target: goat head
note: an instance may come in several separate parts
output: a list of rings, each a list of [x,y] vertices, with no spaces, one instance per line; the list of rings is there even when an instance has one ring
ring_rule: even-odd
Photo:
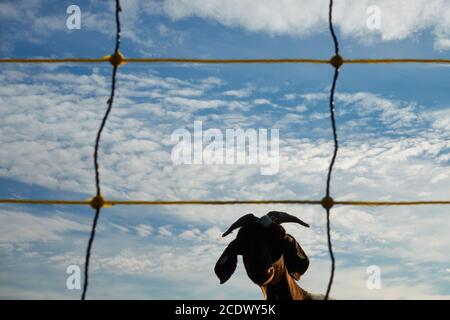
[[[289,222],[297,223],[308,228],[309,225],[296,217],[284,212],[272,211],[265,216],[258,218],[252,214],[248,214],[240,218],[234,223],[230,227],[222,236],[226,236],[233,232],[233,230],[240,228],[236,238],[230,243],[216,263],[215,272],[219,279],[221,284],[225,282],[231,277],[235,270],[237,265],[237,256],[242,255],[245,268],[250,279],[255,283],[259,285],[264,285],[270,282],[277,282],[282,275],[285,268],[293,278],[297,280],[305,273],[309,265],[309,259],[299,244],[294,237],[286,233],[285,229],[279,224]]]

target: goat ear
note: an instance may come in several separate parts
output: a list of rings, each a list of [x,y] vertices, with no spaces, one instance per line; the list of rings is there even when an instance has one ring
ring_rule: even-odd
[[[274,211],[270,211],[267,215],[271,218],[273,222],[278,224],[290,222],[297,223],[301,225],[310,228],[309,224],[308,224],[296,217],[285,212]]]
[[[300,245],[295,239],[295,238],[288,234],[286,234],[284,248],[284,258],[286,267],[289,273],[294,279],[299,280],[301,275],[305,273],[309,266],[309,259]]]
[[[223,284],[231,277],[235,270],[237,265],[237,240],[233,240],[224,251],[221,256],[218,260],[215,266],[214,270],[217,276],[220,280],[220,283]]]
[[[228,230],[221,236],[224,237],[228,235],[234,230],[240,227],[242,227],[252,222],[257,220],[257,219],[252,213],[245,215],[240,218],[230,226]]]

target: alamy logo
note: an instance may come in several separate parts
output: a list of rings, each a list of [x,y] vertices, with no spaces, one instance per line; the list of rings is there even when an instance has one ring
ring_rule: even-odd
[[[81,271],[79,266],[77,265],[69,265],[66,270],[66,273],[70,275],[66,278],[66,288],[70,290],[80,290],[81,288]]]
[[[380,290],[381,288],[381,270],[379,266],[376,265],[372,265],[368,267],[366,271],[369,276],[368,277],[366,281],[366,285],[369,290]]]
[[[203,131],[203,125],[202,121],[195,121],[193,134],[184,128],[175,130],[171,136],[171,141],[176,144],[172,150],[171,158],[176,165],[187,164],[195,164],[218,165],[222,164],[231,165],[259,165],[261,174],[264,175],[273,175],[279,172],[279,129],[249,129],[245,130],[241,129],[226,129],[224,134],[220,129],[211,128]],[[269,130],[270,132],[270,141],[269,138]]]
[[[380,30],[381,28],[381,8],[375,5],[371,5],[367,7],[366,13],[369,15],[366,21],[366,25],[369,30]]]
[[[70,30],[79,29],[77,30],[81,29],[81,10],[79,6],[75,5],[71,5],[67,7],[66,12],[66,13],[70,15],[66,20],[66,27]]]

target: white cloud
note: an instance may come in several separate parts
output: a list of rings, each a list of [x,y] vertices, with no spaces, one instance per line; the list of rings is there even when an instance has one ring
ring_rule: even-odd
[[[193,229],[195,230],[189,230],[183,231],[183,232],[179,234],[179,237],[186,240],[190,240],[194,239],[199,235],[200,231],[197,229]]]
[[[328,7],[329,0],[266,0],[258,1],[257,6],[253,0],[211,0],[206,3],[200,0],[166,0],[164,6],[166,13],[174,19],[180,19],[195,16],[216,21],[228,27],[238,27],[254,32],[263,32],[275,35],[288,35],[302,37],[327,31]],[[401,40],[410,37],[426,29],[431,29],[435,37],[435,49],[444,50],[449,50],[450,3],[444,0],[403,0],[399,1],[383,0],[346,0],[335,2],[334,21],[345,36],[355,37],[364,41],[379,35],[383,41]],[[369,16],[366,11],[370,5],[378,5],[381,11],[381,30],[375,32],[368,29],[366,23]]]
[[[257,299],[262,297],[259,288],[248,279],[240,257],[236,272],[226,284],[220,286],[213,270],[214,264],[230,239],[220,242],[206,242],[190,237],[181,239],[166,245],[154,244],[149,242],[141,246],[135,246],[131,249],[122,249],[123,245],[117,247],[116,253],[110,254],[102,253],[102,248],[97,247],[95,259],[92,260],[91,273],[97,280],[97,286],[102,282],[97,279],[108,276],[113,277],[131,275],[149,288],[140,298],[156,295],[160,298],[170,298],[179,288],[179,281],[183,281],[183,288],[195,288],[194,292],[184,291],[176,296],[178,300],[188,297],[198,299],[228,299],[234,297]],[[405,261],[398,265],[385,264],[376,251],[359,252],[357,248],[353,253],[341,249],[339,240],[335,245],[338,262],[332,296],[338,299],[448,299],[448,294],[442,293],[433,285],[441,278],[435,274],[427,274],[422,265]],[[288,225],[288,231],[299,239],[311,259],[310,269],[299,282],[300,286],[310,292],[317,293],[324,293],[329,269],[329,262],[327,256],[317,256],[311,243],[320,242],[326,252],[325,240],[322,234],[311,237],[313,233],[292,225]],[[369,290],[366,285],[368,275],[366,271],[370,264],[376,264],[381,268],[382,290]],[[83,261],[83,257],[72,254],[50,256],[49,260],[53,266]],[[364,256],[348,265],[344,261],[340,253],[360,255]],[[116,292],[113,297],[119,297],[128,287],[132,289],[136,287],[135,283],[126,283],[120,283],[123,289]],[[165,289],[155,293],[158,281],[163,282]],[[183,234],[192,230],[186,229]],[[366,248],[371,245],[366,243]]]
[[[215,109],[227,105],[227,102],[222,100],[207,100],[191,99],[180,97],[169,97],[165,99],[168,104],[181,107],[186,110],[192,110],[211,109]]]
[[[14,20],[19,18],[20,16],[19,12],[15,6],[10,3],[0,3],[0,16],[3,17],[1,18],[6,20],[10,19]]]
[[[245,109],[226,109],[225,114],[216,113],[217,108],[226,108],[216,97],[223,94],[223,80],[216,78],[186,80],[159,76],[153,73],[129,74],[122,72],[115,105],[103,137],[100,157],[103,189],[108,198],[160,199],[195,198],[249,199],[260,198],[320,198],[323,194],[324,179],[332,148],[329,133],[328,115],[323,112],[313,124],[306,111],[301,114],[308,121],[280,135],[280,173],[272,177],[262,177],[257,168],[250,166],[174,166],[170,159],[170,134],[174,128],[191,126],[194,119],[206,119],[208,126],[222,128],[272,125],[275,120],[297,123],[302,119],[289,108],[265,122],[267,115],[244,114]],[[98,112],[98,106],[105,105],[108,79],[98,72],[77,77],[63,72],[52,73],[25,71],[4,71],[0,77],[0,110],[3,116],[0,120],[0,176],[68,192],[93,192],[92,143],[102,114]],[[424,111],[414,102],[388,99],[371,92],[338,93],[338,115],[341,146],[333,179],[333,194],[340,199],[415,199],[419,197],[446,198],[449,183],[448,158],[449,138],[445,123],[446,109],[434,112]],[[260,216],[270,209],[266,206],[245,206],[203,207],[187,206],[183,207],[166,207],[155,210],[155,218],[173,219],[181,224],[191,224],[187,228],[166,224],[162,226],[135,222],[128,226],[112,225],[111,238],[97,240],[106,242],[109,249],[96,246],[95,266],[118,273],[150,275],[157,271],[169,280],[190,272],[201,277],[208,272],[208,277],[198,283],[199,290],[217,282],[211,268],[225,246],[233,238],[221,239],[221,233],[238,217],[250,212]],[[373,257],[396,259],[400,263],[445,264],[448,260],[448,221],[445,208],[396,208],[358,209],[345,207],[333,209],[332,221],[335,250],[338,255],[350,254],[366,259]],[[58,240],[74,231],[89,229],[76,223],[47,218],[41,219],[29,213],[16,215],[11,213],[4,216],[2,233],[9,242],[46,241]],[[327,256],[322,209],[316,207],[276,206],[276,210],[283,210],[297,215],[312,225],[309,231],[294,225],[287,227],[317,263],[322,263]],[[309,110],[327,100],[327,93],[312,93],[293,96],[294,107],[306,105]],[[348,290],[348,296],[360,294],[361,284],[354,283],[345,266],[335,290]],[[114,238],[127,236],[127,230],[135,230],[138,236],[145,237],[147,248],[136,249],[134,243],[124,243],[122,247],[112,245]],[[371,127],[361,119],[368,117],[394,132],[391,136],[372,134],[369,139],[363,133]],[[402,287],[395,283],[388,297],[432,296],[429,285],[420,286],[426,294],[415,291],[400,295]],[[251,287],[244,271],[230,287],[248,287],[243,292],[259,297],[258,289]],[[203,90],[202,98],[179,97],[175,100],[169,100],[173,91]],[[322,292],[324,270],[320,275],[306,283],[306,289]],[[299,129],[309,130],[318,129],[319,133],[310,138],[288,134]],[[256,91],[251,98],[238,100],[251,106],[258,97]],[[349,131],[345,116],[349,112],[355,122]],[[223,293],[214,285],[215,294],[228,297],[232,289]],[[412,128],[414,133],[404,136],[395,132]],[[204,107],[215,105],[216,109],[207,115]],[[143,95],[151,91],[158,91],[156,97]],[[9,243],[3,244],[1,250],[11,250]],[[22,224],[39,227],[22,230]],[[161,247],[157,240],[170,242]],[[319,121],[326,123],[325,133]],[[428,130],[413,129],[424,125]],[[373,297],[370,292],[360,296]],[[314,275],[319,268],[310,270]],[[67,257],[60,261],[67,264]],[[191,246],[188,251],[183,245]]]
[[[158,230],[159,235],[163,236],[164,237],[171,237],[172,235],[172,233],[167,226],[161,226],[163,227],[159,227]]]
[[[432,121],[433,127],[439,129],[445,130],[450,127],[450,114],[447,109],[443,109],[445,110],[432,111],[428,112],[423,116],[425,117]]]
[[[118,229],[120,232],[124,233],[128,233],[129,231],[129,229],[120,225],[112,223],[111,222],[111,226]]]
[[[0,209],[0,241],[2,244],[9,243],[21,243],[37,241],[47,242],[52,241],[57,241],[62,239],[62,234],[72,231],[85,231],[89,230],[88,225],[84,225],[74,221],[63,218],[59,215],[47,216],[37,216],[24,212],[8,209],[9,210]]]
[[[152,232],[153,228],[149,225],[144,224],[140,224],[136,227],[135,228],[139,236],[144,237],[146,237],[152,234]]]
[[[265,105],[263,104],[271,105],[271,102],[267,99],[256,99],[253,101],[255,105]]]
[[[116,103],[105,131],[100,154],[102,179],[107,196],[119,198],[165,198],[220,197],[247,198],[276,196],[282,198],[294,197],[300,192],[305,196],[317,197],[322,190],[321,180],[329,162],[330,149],[329,131],[320,129],[317,141],[293,135],[289,125],[305,131],[315,130],[321,120],[328,127],[328,113],[308,113],[304,110],[327,99],[327,95],[322,93],[304,94],[296,97],[299,101],[297,111],[274,115],[271,121],[257,113],[245,116],[241,113],[254,105],[255,96],[249,101],[225,101],[211,98],[210,87],[219,90],[224,81],[216,78],[207,78],[191,81],[172,78],[164,78],[148,73],[133,75],[121,73]],[[76,77],[63,73],[41,73],[37,75],[7,71],[0,77],[1,125],[0,175],[6,177],[55,189],[93,194],[92,153],[92,140],[100,121],[99,105],[104,105],[107,94],[107,78],[97,73]],[[414,177],[417,194],[426,192],[431,181],[437,190],[436,197],[446,195],[438,191],[449,183],[446,168],[448,142],[445,121],[446,111],[424,112],[413,102],[388,99],[373,93],[337,93],[337,100],[343,107],[338,109],[338,115],[351,115],[349,122],[340,122],[339,127],[342,143],[336,167],[336,180],[341,182],[340,195],[344,196],[357,186],[361,189],[351,196],[376,198],[389,194],[396,197],[410,197],[408,192],[411,167],[417,171]],[[205,120],[205,128],[274,127],[273,120],[281,128],[280,155],[280,174],[262,183],[258,168],[254,166],[174,166],[170,158],[171,147],[170,135],[177,127],[192,129],[193,119]],[[363,120],[369,117],[394,133],[412,131],[414,136],[378,137],[374,132],[368,141],[367,134],[376,129]],[[171,92],[186,89],[205,90],[200,99],[171,96]],[[224,114],[213,112],[200,116],[196,113],[208,109],[234,108]],[[258,186],[273,184],[274,179],[284,182],[275,191]],[[160,94],[153,98],[140,96],[156,89]],[[420,131],[416,126],[431,126],[435,131]],[[16,95],[17,90],[25,93],[20,96]]]
[[[304,112],[308,110],[307,106],[305,104],[301,104],[295,107],[295,109],[296,111],[302,113],[300,112]]]
[[[141,54],[148,55],[156,47],[161,54],[169,48],[182,45],[189,36],[187,31],[173,29],[168,22],[149,27],[147,22],[156,15],[165,15],[176,20],[194,16],[218,22],[225,26],[239,28],[253,32],[261,32],[273,35],[287,35],[297,37],[313,36],[327,31],[328,0],[261,0],[256,3],[252,0],[210,0],[206,3],[200,0],[181,0],[144,1],[128,0],[122,4],[123,10],[121,14],[123,37],[133,42]],[[345,37],[353,37],[363,42],[404,40],[428,30],[434,38],[434,49],[439,50],[450,50],[450,6],[447,0],[343,0],[335,3],[334,22]],[[11,31],[7,36],[7,40],[0,48],[7,52],[11,51],[12,41],[23,40],[33,43],[45,41],[48,37],[56,32],[70,32],[65,25],[66,16],[63,10],[58,14],[48,13],[43,1],[13,1],[1,3],[0,11],[6,22],[13,22],[23,24],[19,32]],[[82,9],[82,28],[100,33],[108,37],[114,37],[110,30],[114,28],[114,4],[90,1],[89,7]],[[381,11],[381,30],[369,30],[366,25],[368,17],[366,10],[371,5],[378,5]]]
[[[303,122],[304,118],[303,116],[296,113],[288,113],[281,119],[274,124],[274,127],[277,128],[283,128],[291,124],[300,124]]]
[[[19,41],[25,41],[33,43],[42,43],[46,41],[57,32],[62,33],[70,33],[74,31],[66,28],[66,20],[68,16],[65,11],[69,4],[58,6],[56,12],[52,12],[53,8],[44,1],[19,0],[10,1],[0,4],[0,14],[5,22],[11,24],[5,24],[6,28],[11,25],[15,27],[8,28],[8,34],[2,34],[2,40],[6,39],[9,46],[2,44],[0,48],[7,52],[11,51],[12,47]],[[121,23],[121,32],[122,36],[137,45],[137,50],[142,54],[147,54],[152,49],[158,46],[158,51],[162,52],[170,46],[180,46],[186,38],[186,32],[162,26],[148,28],[148,19],[144,23],[144,18],[152,17],[156,14],[163,14],[162,4],[158,1],[144,1],[128,0],[122,2]],[[81,30],[98,32],[105,36],[110,38],[115,35],[110,31],[115,28],[114,14],[115,6],[113,2],[88,1],[78,4],[81,9]]]
[[[294,1],[290,0],[278,1],[259,1],[257,5],[251,1],[237,1],[233,0],[229,1],[212,0],[207,3],[200,1],[169,0],[165,2],[165,10],[169,16],[175,19],[179,19],[191,16],[196,16],[216,20],[227,26],[234,27],[242,27],[251,31],[264,31],[273,34],[286,34],[304,35],[312,30],[322,19],[327,13],[322,10],[327,6],[325,2],[321,3],[317,1]]]
[[[223,95],[230,96],[238,98],[242,98],[247,97],[250,95],[251,95],[252,91],[251,90],[247,88],[248,89],[234,90],[225,91],[223,94]]]
[[[449,299],[449,295],[440,293],[435,286],[427,282],[427,274],[419,271],[417,274],[412,268],[408,270],[399,266],[390,266],[380,265],[381,275],[381,290],[368,290],[366,283],[368,276],[367,272],[368,263],[354,263],[357,265],[352,267],[349,266],[337,265],[333,288],[331,292],[331,296],[337,299],[370,300],[390,300],[416,299],[420,300],[425,299]],[[316,293],[323,293],[325,286],[323,282],[323,275],[329,273],[329,263],[322,261],[312,261],[311,272],[307,272],[300,281],[307,290]],[[414,277],[410,276],[414,273]]]

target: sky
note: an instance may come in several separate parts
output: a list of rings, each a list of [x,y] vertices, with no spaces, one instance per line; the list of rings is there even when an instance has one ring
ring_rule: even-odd
[[[119,67],[116,100],[102,137],[99,157],[102,192],[107,199],[181,200],[186,199],[320,199],[324,196],[327,169],[333,149],[327,98],[334,70],[328,65],[239,65],[127,64]],[[297,238],[312,262],[298,285],[313,293],[325,293],[330,269],[323,208],[316,206],[272,205],[239,205],[231,206],[133,206],[102,209],[93,249],[88,299],[263,299],[260,289],[248,279],[240,258],[235,274],[222,286],[213,271],[217,259],[236,233],[222,239],[221,235],[238,217],[251,212],[260,217],[272,210],[291,212],[311,225],[311,229],[289,224],[284,227]],[[401,65],[343,65],[336,91],[336,119],[340,148],[330,190],[336,200],[441,200],[450,198],[450,86],[448,65],[405,64]],[[0,77],[0,198],[65,199],[87,200],[95,194],[92,156],[96,133],[105,110],[110,86],[111,66],[105,63],[80,65],[2,65]],[[122,53],[127,57],[265,58],[330,58],[335,50],[327,26],[328,0],[172,0],[150,1],[122,0]],[[446,206],[414,207],[337,207],[332,209],[332,238],[337,261],[335,281],[330,295],[337,299],[450,299],[450,222]],[[79,299],[81,290],[67,288],[67,267],[74,265],[82,267],[94,210],[88,207],[56,206],[0,205],[0,299]],[[445,0],[336,0],[334,20],[343,58],[449,58],[450,49],[450,2]],[[104,57],[114,50],[114,1],[0,0],[0,57]],[[274,174],[262,175],[263,164],[176,164],[171,157],[175,146],[173,132],[180,129],[194,134],[194,122],[201,121],[204,129],[224,133],[229,129],[279,130],[279,168]],[[67,8],[75,3],[81,10],[81,29],[67,29]],[[382,287],[371,290],[367,284],[369,266],[377,266]],[[367,26],[369,5],[379,8],[380,26],[374,29]]]

